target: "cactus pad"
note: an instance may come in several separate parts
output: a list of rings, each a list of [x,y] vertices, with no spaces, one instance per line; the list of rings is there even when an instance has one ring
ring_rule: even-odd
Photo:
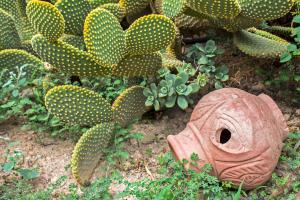
[[[122,8],[123,7],[125,10],[127,15],[131,15],[136,13],[146,8],[149,4],[151,0],[120,0],[120,2],[119,2]]]
[[[145,89],[141,86],[133,86],[124,91],[115,101],[113,104],[114,120],[118,123],[123,126],[125,126],[129,123],[136,118],[140,118],[147,110],[145,106],[146,97],[143,94],[143,90]]]
[[[281,17],[288,13],[291,9],[294,4],[294,0],[243,0],[239,0],[242,10],[241,14],[244,16],[249,17],[254,19],[265,20],[273,20]]]
[[[0,50],[3,49],[15,48],[19,48],[21,44],[20,38],[18,34],[17,30],[14,23],[13,17],[6,12],[4,10],[0,9],[0,19],[1,23],[0,30]]]
[[[113,136],[113,132],[114,124],[112,123],[102,123],[88,130],[80,139],[76,145],[72,155],[71,164],[72,171],[73,175],[78,182],[83,185],[88,183],[95,169],[103,154],[103,152],[108,145],[110,140]]]
[[[85,19],[88,14],[91,10],[91,6],[87,0],[75,0],[77,1],[71,0],[58,0],[55,6],[59,9],[65,20],[65,33],[69,34],[78,35],[82,35],[83,33],[83,28]]]
[[[63,16],[60,12],[55,6],[50,3],[42,1],[35,0],[31,0],[28,4],[26,8],[26,12],[29,20],[32,25],[35,29],[49,40],[54,41],[58,39],[64,33],[65,23]]]
[[[117,3],[120,1],[118,0],[88,0],[90,4],[93,8],[97,8],[99,6],[110,3]]]
[[[162,68],[162,60],[160,54],[156,53],[150,53],[152,54],[136,55],[130,56],[130,55],[126,57],[117,64],[113,69],[113,75],[118,76],[134,77],[149,76],[154,76],[158,69]]]
[[[43,64],[43,62],[39,59],[23,50],[11,49],[8,49],[0,51],[0,69],[6,68],[10,70],[18,66],[19,67],[20,67],[26,64],[31,64],[35,66],[42,66]]]
[[[33,36],[32,42],[33,48],[44,61],[48,62],[56,68],[68,74],[80,76],[84,77],[105,76],[111,74],[111,67],[101,63],[93,56],[83,51],[81,51],[71,45],[65,43],[61,41],[57,41],[52,43],[47,40],[47,39],[40,35]]]
[[[120,22],[122,21],[125,16],[125,9],[118,4],[116,3],[107,3],[109,4],[105,4],[99,7],[102,8],[108,11],[114,15],[118,20]]]
[[[258,26],[263,22],[261,20],[253,19],[239,15],[233,19],[229,19],[229,20],[226,19],[214,20],[215,25],[220,27],[230,32],[236,32],[242,30],[240,29],[245,29]]]
[[[267,39],[267,37],[263,36],[243,30],[234,34],[234,42],[237,47],[242,51],[245,53],[255,57],[271,58],[275,58],[280,56],[283,53],[287,51],[288,42],[277,41],[273,39],[269,39],[272,37],[270,35]]]
[[[14,17],[18,17],[19,16],[18,11],[16,5],[16,1],[14,0],[1,0],[0,3],[0,8],[2,9],[9,14],[10,14]]]
[[[111,105],[102,97],[97,93],[93,91],[83,88],[76,86],[68,85],[63,86],[58,86],[51,89],[46,95],[45,100],[45,104],[48,110],[57,117],[63,121],[72,124],[84,125],[93,126],[100,123],[112,121],[112,116]]]
[[[108,11],[101,8],[97,8],[90,13],[87,17],[84,27],[84,38],[87,48],[90,53],[94,55],[105,63],[109,65],[116,64],[120,61],[125,53],[125,37],[124,32],[116,17]]]
[[[60,40],[77,48],[80,50],[85,51],[86,49],[85,43],[83,38],[82,36],[70,35],[65,34],[58,40]]]
[[[155,52],[165,48],[173,42],[176,36],[175,25],[170,19],[162,15],[152,14],[140,18],[133,23],[126,32],[126,43],[129,53],[134,54],[141,54]]]
[[[192,9],[210,16],[215,17],[223,18],[227,19],[231,19],[235,17],[240,13],[241,9],[238,0],[187,0],[187,3]]]
[[[162,8],[163,12],[164,15],[170,18],[173,18],[178,16],[183,13],[186,8],[186,0],[164,0],[162,4]]]

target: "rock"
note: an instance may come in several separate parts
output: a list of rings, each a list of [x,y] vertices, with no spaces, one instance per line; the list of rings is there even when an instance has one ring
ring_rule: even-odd
[[[155,141],[156,139],[156,138],[155,134],[151,133],[149,133],[145,135],[144,136],[141,140],[141,143],[144,144],[149,144]]]
[[[24,90],[20,93],[20,96],[24,98],[25,97],[29,98],[33,97],[33,92],[31,88],[28,88]]]

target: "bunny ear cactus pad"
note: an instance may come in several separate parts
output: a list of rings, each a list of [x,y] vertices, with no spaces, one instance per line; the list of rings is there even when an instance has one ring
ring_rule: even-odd
[[[19,17],[19,14],[17,9],[17,5],[15,0],[0,0],[0,8],[2,9],[9,14],[10,14],[15,18]]]
[[[113,69],[113,75],[121,77],[122,76],[131,77],[152,76],[162,67],[162,59],[160,55],[161,54],[155,53],[150,53],[152,54],[136,55],[131,56],[129,55],[119,62]]]
[[[75,75],[83,77],[93,77],[111,75],[111,67],[106,65],[102,63],[93,56],[72,46],[61,41],[50,42],[44,37],[40,35],[37,35],[32,38],[32,44],[33,48],[44,61],[48,62],[56,68],[68,74]]]
[[[175,38],[176,34],[176,28],[174,23],[168,18],[162,15],[152,14],[140,18],[133,23],[126,32],[125,39],[126,37],[126,43],[129,54],[142,54],[155,52],[165,48],[173,42]]]
[[[112,108],[114,116],[114,121],[123,126],[127,126],[130,122],[136,118],[140,118],[147,110],[145,106],[146,97],[143,94],[143,90],[145,89],[141,86],[133,86],[124,91],[115,101],[113,104]]]
[[[97,8],[90,13],[87,17],[84,27],[84,39],[89,53],[93,54],[99,59],[109,65],[116,64],[121,60],[125,53],[125,37],[124,32],[116,17],[108,11],[101,8]]]
[[[279,41],[274,39],[270,39],[272,34],[271,33],[268,37],[242,30],[242,31],[238,32],[234,34],[234,42],[237,47],[242,51],[245,53],[255,57],[268,58],[276,58],[280,56],[282,54],[287,51],[288,42],[283,42],[282,39]]]
[[[125,10],[127,15],[131,15],[136,13],[146,8],[149,4],[151,0],[120,0],[120,2],[119,2],[122,8],[123,7]]]
[[[35,66],[43,66],[43,62],[39,59],[23,50],[11,49],[8,49],[0,51],[0,70],[4,68],[6,68],[9,70],[10,70],[18,66],[19,67],[20,67],[26,64],[31,64]]]
[[[65,33],[69,34],[78,35],[82,35],[83,33],[84,22],[86,17],[91,10],[91,6],[87,0],[58,0],[55,6],[59,9],[65,20]]]
[[[83,37],[74,35],[66,35],[66,34],[62,36],[59,40],[60,40],[77,48],[80,50],[85,51],[86,49],[86,47]]]
[[[76,145],[72,155],[71,164],[72,171],[73,175],[78,182],[82,185],[87,184],[92,176],[95,169],[103,154],[103,152],[107,147],[111,138],[112,138],[113,134],[114,123],[102,123],[88,130],[80,139]]]
[[[51,89],[46,95],[45,100],[45,104],[50,113],[54,114],[57,117],[65,122],[72,124],[84,125],[93,126],[100,123],[112,121],[112,114],[111,105],[102,97],[97,93],[93,91],[83,88],[76,86],[68,85],[63,86],[58,86]]]
[[[122,21],[125,16],[125,10],[124,8],[119,5],[121,4],[113,3],[107,3],[109,4],[105,4],[99,7],[102,8],[108,11],[114,15],[118,20],[120,22]]]
[[[259,26],[262,22],[261,20],[253,19],[240,15],[232,19],[222,19],[216,20],[214,21],[215,25],[220,27],[228,31],[229,32],[235,32],[240,31],[240,30],[249,28]]]
[[[21,45],[21,41],[16,28],[15,25],[14,21],[11,15],[10,15],[6,12],[4,10],[0,9],[0,19],[1,23],[0,30],[0,49],[19,48]]]
[[[60,12],[55,6],[50,3],[42,1],[35,0],[31,0],[28,4],[26,8],[26,12],[29,20],[32,25],[35,29],[49,40],[54,41],[61,37],[64,32],[65,26],[65,22],[63,16]]]
[[[266,31],[260,30],[255,28],[252,28],[248,29],[249,32],[254,33],[257,35],[259,35],[266,38],[277,41],[278,42],[280,42],[284,44],[288,44],[288,42],[282,38],[272,34]]]
[[[185,11],[186,7],[186,0],[164,0],[162,4],[162,10],[164,15],[170,18],[174,18],[181,14]]]
[[[90,4],[92,7],[93,8],[97,8],[99,6],[110,3],[117,3],[120,1],[118,0],[88,0]]]
[[[210,16],[228,19],[231,19],[235,17],[240,13],[241,9],[238,0],[187,0],[187,5],[192,8],[192,9]]]
[[[267,0],[269,1],[263,0],[239,0],[242,10],[241,14],[244,16],[255,19],[264,20],[273,20],[281,17],[288,13],[291,9],[294,4],[294,0]]]

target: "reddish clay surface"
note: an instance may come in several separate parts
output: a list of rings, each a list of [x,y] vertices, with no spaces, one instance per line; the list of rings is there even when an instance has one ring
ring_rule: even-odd
[[[283,142],[287,136],[288,128],[282,113],[274,101],[268,96],[264,94],[256,96],[241,90],[233,88],[224,88],[210,93],[202,98],[196,107],[187,126],[184,131],[175,136],[168,136],[168,142],[176,157],[180,160],[184,159],[189,160],[190,156],[195,152],[199,157],[198,166],[194,166],[186,165],[187,168],[192,168],[199,171],[204,164],[209,163],[213,166],[213,174],[223,181],[230,181],[238,186],[243,181],[243,189],[252,189],[266,182],[270,178],[272,173],[276,166],[283,146]]]

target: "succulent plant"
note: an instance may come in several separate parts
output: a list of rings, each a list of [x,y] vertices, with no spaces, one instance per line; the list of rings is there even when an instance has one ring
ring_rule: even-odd
[[[161,79],[157,87],[156,83],[152,83],[144,89],[144,94],[147,98],[145,105],[149,107],[149,106],[153,107],[156,111],[160,110],[165,107],[170,108],[174,107],[176,104],[182,109],[187,109],[188,105],[193,103],[190,97],[190,95],[199,91],[200,90],[200,86],[196,80],[190,81],[189,80],[195,73],[190,74],[191,70],[186,70],[186,71],[181,68],[178,68],[183,71],[180,71],[177,75],[173,74],[167,69],[159,70],[158,75]],[[186,63],[187,67],[182,67],[187,69],[191,66]]]

